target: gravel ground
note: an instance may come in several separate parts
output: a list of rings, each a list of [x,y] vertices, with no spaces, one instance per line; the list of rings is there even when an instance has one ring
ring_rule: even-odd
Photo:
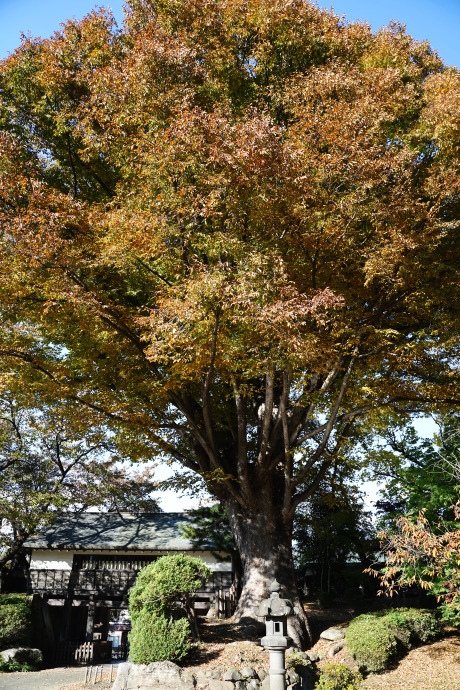
[[[103,671],[103,682],[101,683],[98,675],[98,681],[94,686],[92,682],[86,686],[84,685],[85,673],[85,667],[70,667],[50,669],[37,672],[27,672],[5,673],[0,675],[0,690],[70,690],[84,688],[88,689],[93,688],[99,690],[104,690],[111,687],[109,681],[110,666],[104,666]],[[116,668],[113,669],[113,680],[116,676]]]

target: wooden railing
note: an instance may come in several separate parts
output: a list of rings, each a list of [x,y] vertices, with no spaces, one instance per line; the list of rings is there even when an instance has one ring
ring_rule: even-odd
[[[30,569],[29,574],[28,589],[29,593],[43,593],[62,596],[68,595],[81,596],[92,594],[108,597],[114,596],[116,597],[125,596],[133,586],[139,571],[135,570],[95,569],[85,569],[72,571],[68,570],[38,570]],[[206,594],[211,598],[216,591],[223,590],[229,590],[232,584],[232,576],[230,572],[216,572],[199,593]]]
[[[93,661],[94,657],[94,643],[90,642],[77,643],[73,642],[61,642],[56,648],[54,662],[56,664],[68,665],[81,664],[87,664]]]
[[[42,595],[65,597],[88,597],[92,595],[96,597],[111,599],[125,598],[135,582],[138,570],[88,570],[75,571],[63,570],[29,570],[28,593],[38,593]],[[237,589],[235,583],[232,583],[232,575],[228,572],[217,572],[196,595],[196,607],[197,613],[204,613],[209,609],[209,605],[213,600],[217,618],[223,618],[231,617],[236,607],[237,599]]]
[[[139,571],[129,570],[84,570],[76,571],[54,570],[30,570],[28,588],[31,593],[36,592],[57,595],[64,595],[71,594],[76,596],[90,594],[109,596],[125,596],[134,584]]]

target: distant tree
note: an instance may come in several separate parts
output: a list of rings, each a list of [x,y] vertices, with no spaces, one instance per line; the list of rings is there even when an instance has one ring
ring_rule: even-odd
[[[306,565],[313,565],[319,572],[317,584],[320,592],[333,593],[341,582],[342,589],[346,576],[346,565],[348,561],[358,559],[363,569],[369,566],[378,547],[375,527],[372,521],[371,514],[364,509],[363,498],[357,488],[352,485],[324,480],[315,495],[297,511],[294,523],[295,557],[301,573]]]
[[[381,443],[365,449],[369,460],[369,476],[383,484],[380,491],[382,498],[375,503],[383,525],[393,518],[403,514],[416,514],[423,509],[428,520],[434,522],[440,519],[447,520],[453,519],[454,513],[452,506],[457,502],[460,482],[460,415],[454,411],[434,414],[433,419],[438,424],[438,429],[433,438],[422,438],[409,420],[402,418],[391,418],[381,435]]]
[[[55,520],[58,515],[66,510],[83,511],[93,507],[105,511],[121,510],[160,511],[157,502],[151,495],[156,487],[150,468],[138,473],[120,463],[110,439],[101,428],[95,429],[81,422],[79,429],[75,429],[57,408],[26,409],[4,395],[0,400],[0,574],[15,562],[25,541]]]
[[[398,491],[404,503],[404,513],[384,520],[385,529],[379,534],[386,567],[379,575],[384,592],[392,594],[402,586],[415,585],[422,587],[437,597],[445,619],[460,625],[460,417],[456,412],[438,416],[440,430],[433,441],[417,438],[412,428],[406,429],[390,445],[406,462],[398,471],[387,491]]]

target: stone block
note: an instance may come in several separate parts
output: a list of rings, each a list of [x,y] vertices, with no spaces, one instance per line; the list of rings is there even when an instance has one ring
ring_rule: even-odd
[[[243,677],[242,673],[236,669],[230,669],[222,675],[222,679],[225,681],[229,681],[233,682],[240,681]]]
[[[296,671],[292,669],[289,669],[286,674],[287,678],[288,684],[291,685],[298,683],[300,681],[300,677]]]
[[[336,628],[329,628],[321,633],[320,636],[323,639],[329,640],[334,642],[344,638],[345,636],[345,632]]]
[[[335,644],[330,647],[328,651],[328,656],[331,658],[337,654],[344,646],[344,640],[341,640]]]
[[[209,684],[209,690],[234,690],[234,684],[230,681],[222,680],[210,679]]]
[[[113,686],[112,690],[148,690],[152,688],[156,690],[195,690],[196,680],[193,675],[168,660],[147,665],[127,663],[119,665],[118,670],[117,677]]]
[[[198,672],[195,677],[196,677],[196,687],[199,688],[206,688],[208,685],[209,680],[209,676],[206,674],[202,672]]]

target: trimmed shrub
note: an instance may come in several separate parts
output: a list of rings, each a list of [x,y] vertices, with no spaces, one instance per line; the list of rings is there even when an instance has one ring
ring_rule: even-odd
[[[148,663],[167,660],[175,661],[183,657],[190,649],[190,634],[195,640],[199,639],[198,625],[193,607],[193,594],[204,584],[211,574],[210,569],[199,559],[181,554],[170,556],[164,556],[141,570],[129,596],[129,607],[132,623],[132,630],[129,636],[130,644],[130,660],[136,663]]]
[[[165,556],[160,558],[141,570],[129,595],[129,609],[133,622],[139,613],[144,609],[168,616],[176,608],[175,604],[179,601],[186,610],[192,596],[210,577],[211,571],[200,559],[180,554],[170,556]]]
[[[129,636],[130,648],[129,659],[134,663],[145,664],[167,660],[176,661],[185,656],[190,648],[190,625],[185,619],[169,620],[165,617],[143,609],[137,616]]]
[[[37,666],[25,663],[21,663],[15,660],[6,661],[0,657],[0,673],[15,672],[24,672],[35,671],[37,670]]]
[[[354,619],[350,624],[346,632],[346,644],[361,669],[370,672],[380,672],[386,669],[391,659],[397,654],[397,642],[392,627],[383,617],[378,617],[372,614],[364,614]]]
[[[397,609],[393,612],[398,613],[406,622],[411,634],[410,642],[415,643],[424,643],[438,636],[440,631],[439,623],[435,612],[429,610],[409,608],[410,609]],[[391,620],[392,612],[387,616]]]
[[[371,672],[380,672],[386,669],[399,651],[405,651],[413,645],[433,639],[439,632],[439,626],[434,613],[428,610],[408,609],[403,608],[360,615],[351,622],[346,633],[346,645],[359,665],[363,670]]]
[[[358,690],[363,679],[360,673],[353,671],[344,665],[342,664],[328,664],[321,669],[321,674],[319,680],[314,686],[314,690]]]
[[[13,594],[0,596],[0,650],[22,645],[26,646],[30,644],[31,632],[31,606],[30,601],[25,595]]]

